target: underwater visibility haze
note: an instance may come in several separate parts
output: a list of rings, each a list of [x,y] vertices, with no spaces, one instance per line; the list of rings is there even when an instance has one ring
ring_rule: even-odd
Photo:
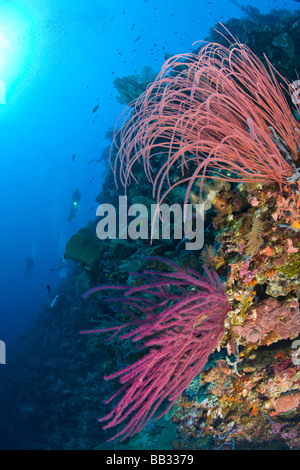
[[[0,367],[0,450],[125,450],[180,451],[252,449],[300,449],[300,356],[300,157],[300,3],[296,0],[202,0],[184,5],[177,0],[115,0],[0,0],[0,156],[1,160]]]

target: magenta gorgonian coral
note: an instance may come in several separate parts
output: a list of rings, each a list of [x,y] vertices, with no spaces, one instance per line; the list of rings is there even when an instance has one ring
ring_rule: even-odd
[[[108,403],[123,392],[123,396],[110,413],[98,421],[109,421],[103,428],[107,429],[122,424],[122,428],[112,439],[122,436],[122,440],[140,431],[157,411],[156,419],[164,415],[197,374],[199,374],[207,362],[209,356],[216,348],[224,333],[224,322],[230,306],[219,277],[204,267],[205,277],[190,269],[185,272],[173,262],[159,258],[148,258],[157,263],[165,262],[173,272],[161,272],[153,270],[144,270],[142,274],[134,272],[144,283],[136,287],[120,286],[103,286],[92,289],[85,294],[85,298],[104,289],[124,289],[124,297],[108,299],[117,304],[124,304],[118,310],[130,316],[131,321],[122,325],[104,329],[83,331],[81,333],[113,332],[110,339],[128,327],[130,331],[121,335],[120,339],[130,339],[133,343],[139,342],[143,348],[147,348],[145,355],[134,363],[117,372],[105,377],[105,381],[118,377],[122,388],[105,402]]]

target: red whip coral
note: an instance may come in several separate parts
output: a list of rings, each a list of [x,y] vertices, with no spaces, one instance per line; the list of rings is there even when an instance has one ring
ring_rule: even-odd
[[[257,56],[245,45],[240,43],[233,38],[234,42],[228,48],[218,44],[210,43],[202,47],[198,55],[190,53],[177,55],[167,60],[156,79],[139,98],[131,103],[132,112],[125,111],[126,120],[116,135],[113,145],[117,150],[116,158],[111,163],[117,182],[119,178],[125,189],[132,178],[136,180],[133,170],[135,164],[142,163],[146,176],[153,185],[153,195],[160,204],[167,194],[176,186],[183,183],[187,185],[185,201],[186,203],[193,183],[206,177],[231,181],[262,182],[277,182],[281,188],[283,184],[294,184],[299,177],[294,163],[298,158],[299,126],[288,105],[283,88],[275,77],[276,69],[267,61],[268,70]],[[291,85],[281,77],[287,92],[291,91]]]
[[[125,298],[108,299],[112,301],[121,302],[130,307],[130,311],[121,310],[132,317],[132,307],[144,317],[143,320],[135,316],[132,321],[123,325],[105,329],[84,331],[81,333],[90,333],[111,331],[113,337],[126,327],[133,327],[132,331],[122,335],[120,339],[130,338],[132,342],[140,341],[148,351],[142,358],[133,364],[105,378],[105,380],[120,377],[121,389],[106,402],[107,404],[120,393],[124,392],[123,397],[110,413],[98,421],[110,421],[103,428],[110,428],[122,423],[124,427],[112,439],[123,436],[122,440],[140,431],[148,422],[161,404],[164,409],[156,419],[164,415],[197,374],[201,371],[223,335],[225,318],[230,307],[219,277],[204,267],[206,278],[191,270],[184,271],[174,263],[160,258],[149,258],[153,260],[166,263],[174,272],[161,272],[146,270],[141,274],[135,274],[147,283],[137,287],[120,286],[115,288],[125,290]],[[85,294],[85,298],[92,293],[108,288],[104,286],[93,289]]]

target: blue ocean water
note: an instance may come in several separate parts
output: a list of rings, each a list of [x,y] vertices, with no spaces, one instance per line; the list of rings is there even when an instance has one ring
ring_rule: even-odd
[[[94,159],[99,159],[103,150],[110,142],[104,137],[108,129],[112,128],[124,107],[116,99],[117,92],[113,85],[114,78],[141,72],[144,65],[148,65],[158,72],[164,61],[164,53],[174,54],[191,50],[193,43],[204,38],[213,24],[231,17],[239,18],[245,14],[238,5],[252,5],[264,13],[274,8],[286,8],[292,11],[300,5],[294,0],[231,0],[191,1],[185,4],[176,0],[115,0],[43,0],[1,0],[0,5],[0,80],[6,87],[1,93],[0,115],[1,203],[0,288],[0,339],[6,343],[6,365],[0,365],[0,381],[4,367],[9,368],[11,355],[18,344],[20,334],[25,333],[33,317],[46,305],[50,305],[53,300],[53,293],[63,276],[68,276],[68,264],[62,265],[62,257],[69,237],[95,218],[96,204],[95,199],[100,190],[107,167],[106,162],[86,164]],[[68,221],[73,193],[77,187],[82,195],[76,215],[72,220]]]

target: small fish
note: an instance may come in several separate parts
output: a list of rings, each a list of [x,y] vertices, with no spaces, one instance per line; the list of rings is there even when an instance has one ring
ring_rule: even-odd
[[[99,103],[93,108],[92,113],[95,113],[98,109],[100,104]]]
[[[283,33],[278,35],[273,38],[272,43],[274,45],[279,47],[283,47],[285,48],[289,46],[290,38],[289,34],[285,32]]]
[[[48,285],[47,283],[46,288],[49,295],[51,291],[51,288],[49,284]]]
[[[99,163],[101,160],[101,156],[99,159],[95,159],[95,158],[86,162],[87,165],[91,165],[89,164],[96,162],[94,163]]]
[[[139,40],[140,40],[140,36],[139,36],[133,41],[136,42]]]
[[[291,58],[295,57],[294,56],[295,50],[295,45],[291,36],[286,32],[283,33],[278,35],[273,38],[272,43],[274,45],[279,48],[281,48],[284,53]]]

